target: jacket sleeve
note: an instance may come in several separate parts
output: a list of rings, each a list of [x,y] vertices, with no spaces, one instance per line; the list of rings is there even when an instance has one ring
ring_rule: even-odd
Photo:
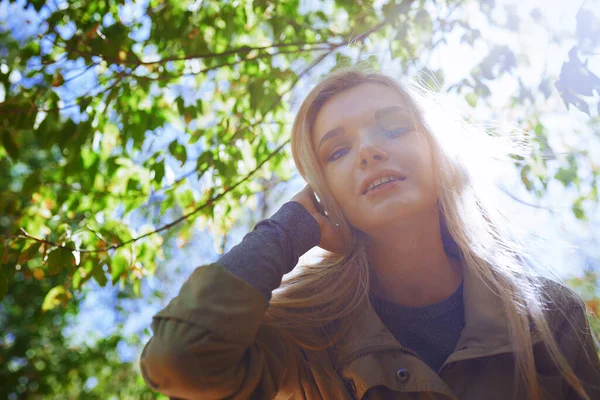
[[[261,323],[270,298],[270,291],[280,284],[282,275],[292,269],[301,254],[319,242],[318,224],[302,206],[294,202],[285,204],[271,219],[261,221],[237,246],[215,263],[197,268],[183,285],[178,295],[162,310],[153,317],[152,326],[153,336],[143,349],[140,364],[143,378],[150,387],[174,399],[229,399],[272,398],[297,379],[303,358],[298,356],[298,348],[282,338],[275,329]]]
[[[572,366],[575,374],[580,380],[587,394],[590,399],[600,399],[600,360],[598,355],[599,349],[594,338],[594,334],[589,323],[584,302],[579,300],[577,305],[573,307],[570,321],[564,323],[570,325],[564,328],[567,333],[563,337],[565,342],[562,344],[575,354],[574,362]],[[567,400],[578,400],[582,398],[571,387],[566,397]]]

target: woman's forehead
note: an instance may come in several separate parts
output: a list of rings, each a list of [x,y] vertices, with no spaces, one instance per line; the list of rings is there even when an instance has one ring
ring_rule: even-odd
[[[355,87],[342,92],[329,99],[321,108],[317,114],[312,133],[312,139],[314,143],[318,143],[322,136],[332,129],[344,126],[354,126],[360,124],[366,124],[385,117],[391,115],[390,111],[396,110],[401,113],[404,109],[408,114],[408,105],[401,95],[390,87],[374,83],[367,83]]]

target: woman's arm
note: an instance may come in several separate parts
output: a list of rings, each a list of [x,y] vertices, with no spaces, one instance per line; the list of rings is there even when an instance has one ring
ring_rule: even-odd
[[[297,202],[288,202],[272,217],[257,224],[254,230],[246,235],[242,241],[216,262],[196,269],[182,287],[179,294],[161,311],[154,316],[152,324],[153,336],[144,348],[140,361],[143,377],[150,387],[173,398],[188,399],[258,398],[272,398],[285,383],[296,376],[300,360],[274,329],[263,325],[262,320],[272,290],[279,286],[284,273],[291,271],[302,254],[320,242],[319,226],[313,217]]]
[[[280,286],[282,276],[292,270],[301,256],[313,247],[319,244],[320,238],[320,229],[318,223],[305,207],[295,201],[289,201],[282,206],[272,217],[259,222],[252,232],[248,233],[240,243],[220,258],[217,262],[229,271],[260,291],[266,299],[270,299],[272,291]]]

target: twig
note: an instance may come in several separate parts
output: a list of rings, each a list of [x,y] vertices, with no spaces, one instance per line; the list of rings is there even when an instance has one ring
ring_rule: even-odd
[[[324,42],[307,43],[305,42],[281,43],[272,44],[268,46],[256,47],[243,46],[239,48],[217,53],[194,54],[181,57],[168,57],[155,61],[140,62],[139,65],[145,65],[158,64],[170,61],[179,61],[195,59],[217,58],[235,54],[242,52],[260,51],[275,48],[295,46],[296,47],[326,45],[330,45],[330,43],[326,41]],[[304,50],[314,50],[312,49],[301,49]]]
[[[85,69],[80,73],[72,77],[71,77],[63,82],[63,85],[76,79],[88,72],[90,69],[98,65],[97,63],[93,63],[85,67]]]
[[[208,67],[194,73],[188,73],[173,75],[162,76],[154,77],[143,76],[135,74],[131,74],[131,76],[137,79],[147,80],[152,81],[161,81],[184,77],[191,76],[195,76],[206,73],[213,70],[219,69],[225,67],[229,67],[246,62],[264,58],[271,58],[277,55],[290,54],[298,54],[297,50],[292,51],[283,51],[281,52],[264,54],[251,58],[244,59],[236,61],[218,64],[214,66]],[[307,51],[329,50],[327,49],[322,49],[311,49]]]
[[[49,241],[45,239],[37,238],[29,234],[22,228],[20,228],[22,234],[15,238],[28,239],[67,250],[83,253],[102,253],[114,250],[152,235],[159,233],[176,225],[194,215],[215,202],[236,188],[251,177],[268,161],[281,151],[282,148],[290,142],[290,139],[287,139],[264,159],[256,168],[251,171],[243,178],[233,185],[207,201],[192,211],[178,218],[173,221],[162,226],[153,231],[144,234],[132,239],[100,249],[80,249],[62,245]]]
[[[17,238],[34,240],[38,242],[72,251],[77,251],[81,253],[98,253],[107,252],[119,248],[147,237],[161,232],[167,230],[194,215],[232,191],[255,174],[265,163],[281,151],[285,145],[289,143],[291,139],[287,139],[272,152],[251,171],[243,178],[233,185],[207,201],[200,206],[188,213],[152,231],[126,241],[106,247],[102,249],[79,249],[61,245],[44,239],[34,237],[28,234],[25,230],[21,228],[22,235],[19,235]],[[302,77],[306,75],[328,56],[334,52],[337,48],[349,44],[346,40],[338,44],[331,44],[328,52],[322,55],[312,62],[308,67],[298,74],[296,78],[288,88],[279,95],[277,99],[271,107],[271,109],[280,102],[284,95],[288,93],[292,90]],[[353,39],[352,42],[362,41],[371,34],[379,30],[389,23],[390,19],[386,19],[374,27]],[[260,124],[268,112],[267,111],[258,122],[249,126]],[[117,83],[115,82],[101,93],[104,93]],[[122,72],[116,81],[120,80],[126,73]],[[241,50],[237,49],[238,53]]]

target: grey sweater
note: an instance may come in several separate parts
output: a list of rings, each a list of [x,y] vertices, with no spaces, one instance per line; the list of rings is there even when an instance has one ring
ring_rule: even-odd
[[[242,241],[216,261],[230,272],[244,280],[263,294],[267,299],[271,298],[272,291],[280,286],[283,275],[291,271],[296,265],[301,256],[320,242],[320,229],[317,222],[303,206],[296,202],[291,201],[286,203],[270,218],[260,221],[251,232],[245,235]],[[389,302],[371,293],[371,303],[382,321],[400,343],[416,352],[436,373],[454,349],[464,325],[464,310],[461,284],[457,291],[448,298],[438,303],[422,307],[405,307]]]

